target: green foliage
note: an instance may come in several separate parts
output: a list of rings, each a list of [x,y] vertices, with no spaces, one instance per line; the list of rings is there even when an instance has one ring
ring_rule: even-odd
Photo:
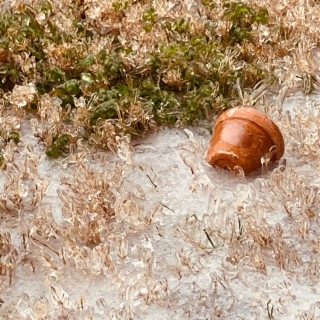
[[[268,24],[269,18],[267,9],[263,8],[261,9],[259,9],[259,11],[253,14],[252,19],[253,17],[253,21],[259,24],[265,25]]]
[[[241,60],[241,53],[236,49],[233,51],[223,46],[218,42],[208,42],[205,36],[192,36],[189,42],[181,41],[172,41],[167,45],[160,46],[159,52],[153,54],[150,58],[149,63],[155,79],[159,74],[162,75],[159,88],[149,82],[144,82],[144,85],[148,84],[148,92],[147,97],[153,102],[155,113],[155,119],[161,123],[178,121],[184,123],[192,124],[195,120],[204,118],[222,106],[227,104],[228,99],[236,97],[234,90],[234,85],[238,77],[244,87],[250,87],[255,85],[259,81],[265,78],[266,74],[259,68],[242,62],[241,68],[230,68],[230,59],[234,59],[235,63]],[[180,78],[176,81],[170,82],[163,80],[167,70],[179,70],[180,74]],[[141,96],[145,97],[147,88],[143,88]]]
[[[0,136],[2,141],[6,144],[10,141],[12,140],[15,144],[18,144],[20,141],[20,136],[19,132],[15,130],[11,130],[11,131],[7,133],[8,132],[0,131]]]
[[[252,27],[253,23],[264,24],[268,24],[268,12],[264,7],[258,10],[254,10],[249,7],[241,2],[233,2],[225,4],[226,11],[225,12],[225,18],[233,23],[229,31],[229,34],[232,40],[236,42],[241,42],[245,40],[249,40]]]
[[[57,14],[51,1],[39,1],[33,8],[23,3],[17,11],[0,13],[0,89],[5,92],[11,90],[15,84],[21,84],[27,81],[35,83],[39,96],[45,93],[60,98],[64,113],[70,107],[75,108],[74,99],[84,98],[88,103],[86,130],[92,134],[103,120],[113,119],[112,123],[122,124],[125,131],[143,133],[147,126],[130,114],[131,105],[137,105],[148,119],[153,118],[159,125],[192,124],[201,119],[210,119],[217,111],[232,103],[237,103],[238,96],[235,92],[235,83],[238,77],[243,88],[250,88],[269,75],[257,65],[248,63],[244,52],[241,48],[242,44],[251,40],[252,26],[256,24],[268,24],[268,11],[264,8],[252,8],[241,2],[226,2],[224,10],[224,19],[230,22],[230,28],[223,34],[218,34],[216,26],[207,20],[204,30],[195,28],[188,19],[182,17],[165,19],[159,16],[152,5],[142,13],[139,22],[146,32],[160,31],[165,33],[166,40],[156,45],[154,51],[148,51],[143,67],[127,66],[135,49],[130,45],[124,46],[117,35],[107,32],[102,35],[97,30],[97,26],[87,22],[79,1],[72,2],[65,13],[72,22],[68,31],[61,30],[55,21]],[[46,150],[48,157],[57,157],[67,152],[71,136],[61,133]],[[120,17],[136,2],[128,1],[114,1],[111,7],[115,16]],[[35,68],[21,68],[21,63],[17,63],[16,56],[26,57],[34,62]],[[202,0],[203,5],[210,14],[214,15],[219,5],[214,1]],[[97,44],[96,40],[101,38],[108,45],[92,51],[92,43]],[[12,132],[11,140],[19,141],[19,136]],[[40,12],[44,19],[40,24],[38,19]]]
[[[54,137],[52,145],[47,147],[46,154],[49,158],[57,158],[61,156],[68,151],[68,147],[71,139],[70,135],[66,134],[61,134],[59,135]]]
[[[13,132],[12,130],[9,134],[8,140],[10,141],[10,140],[14,141],[14,143],[18,144],[20,141],[20,135],[18,131],[13,130]]]
[[[102,120],[116,118],[117,116],[116,105],[117,107],[116,100],[112,99],[107,101],[106,101],[99,104],[91,111],[90,119],[90,123],[91,125],[95,125],[96,124],[98,120]]]
[[[151,7],[150,9],[144,12],[142,18],[145,23],[144,26],[145,31],[150,32],[152,29],[157,20],[157,15],[154,8]]]
[[[81,92],[79,80],[73,79],[71,79],[57,86],[56,87],[52,93],[53,96],[56,96],[60,98],[62,102],[63,107],[64,106],[68,104],[73,104],[73,96],[78,96]]]
[[[126,10],[128,8],[129,2],[130,1],[117,1],[112,4],[112,5],[116,12],[121,12],[119,11]]]
[[[180,18],[175,21],[176,22],[171,23],[167,23],[166,26],[167,30],[170,31],[175,31],[179,34],[186,33],[188,32],[190,27],[188,22],[183,18]]]
[[[202,4],[209,7],[210,9],[214,9],[216,5],[214,0],[202,0]]]

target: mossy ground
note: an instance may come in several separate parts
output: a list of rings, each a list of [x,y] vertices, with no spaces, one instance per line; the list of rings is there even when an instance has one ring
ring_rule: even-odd
[[[283,84],[299,78],[304,79],[306,90],[312,90],[313,69],[301,63],[301,56],[316,45],[317,33],[309,28],[306,36],[307,25],[301,26],[300,12],[293,7],[284,13],[285,4],[281,5],[262,1],[198,1],[194,2],[146,1],[110,1],[96,2],[86,1],[54,2],[42,0],[29,2],[3,2],[0,23],[0,97],[4,110],[21,109],[30,114],[41,116],[41,103],[50,100],[59,109],[61,126],[55,129],[52,137],[42,137],[49,157],[56,157],[68,153],[71,141],[75,146],[78,139],[85,140],[91,145],[106,148],[114,148],[116,136],[132,135],[137,136],[149,131],[160,125],[189,125],[212,121],[214,115],[231,106],[246,102],[254,104],[256,99],[250,97],[257,88],[267,88],[272,84]],[[310,2],[306,17],[318,4]],[[295,23],[289,23],[291,15],[295,17]],[[60,144],[61,136],[66,143]]]
[[[319,308],[320,269],[319,256],[319,218],[320,122],[319,95],[288,94],[302,89],[306,94],[317,88],[319,77],[319,5],[317,1],[272,0],[232,1],[70,1],[1,1],[0,38],[0,147],[0,314],[3,319],[271,319],[317,319]],[[215,114],[235,104],[254,103],[278,124],[286,140],[286,153],[282,162],[248,177],[235,176],[207,165],[204,158],[212,135],[207,129]],[[131,140],[162,125],[181,127],[188,124],[190,129],[166,129],[135,141]],[[268,87],[273,91],[258,100]]]

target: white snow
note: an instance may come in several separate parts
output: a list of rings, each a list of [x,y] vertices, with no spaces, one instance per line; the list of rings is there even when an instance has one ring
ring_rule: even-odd
[[[82,163],[102,177],[108,178],[120,167],[121,183],[112,184],[115,196],[115,216],[101,243],[90,247],[79,243],[79,248],[72,247],[62,235],[65,224],[73,220],[65,215],[57,190],[66,188],[60,184],[63,177],[71,177],[79,167],[74,163],[68,164],[68,160],[50,161],[45,157],[44,148],[32,134],[30,123],[23,123],[22,142],[15,155],[21,169],[25,154],[32,148],[34,153],[31,157],[39,156],[38,174],[42,182],[50,182],[43,199],[34,211],[27,212],[23,206],[20,212],[1,221],[0,232],[10,231],[13,245],[18,249],[20,260],[30,258],[33,262],[18,263],[10,285],[8,276],[0,276],[0,297],[3,301],[0,311],[1,319],[269,319],[315,319],[319,317],[320,263],[319,195],[317,189],[320,185],[319,172],[319,140],[311,143],[307,138],[309,128],[317,128],[319,134],[319,96],[292,96],[284,101],[283,112],[279,114],[274,107],[265,109],[281,128],[286,140],[286,168],[277,164],[267,172],[258,172],[247,177],[236,176],[224,170],[213,168],[206,164],[205,157],[210,140],[210,133],[201,128],[175,129],[162,129],[139,140],[132,141],[129,147],[124,140],[121,156],[100,152],[83,155]],[[21,244],[22,234],[40,224],[45,218],[51,221],[50,214],[52,218],[51,239],[44,241],[43,235],[35,235],[29,246],[29,251],[23,253]],[[29,197],[33,179],[23,181]],[[286,114],[287,109],[295,113],[290,125]],[[8,178],[4,170],[1,174],[2,189]],[[104,262],[105,256],[112,260],[114,268]]]

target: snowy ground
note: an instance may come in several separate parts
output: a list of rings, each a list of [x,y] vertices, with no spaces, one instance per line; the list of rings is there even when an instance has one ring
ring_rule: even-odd
[[[205,158],[211,134],[203,128],[175,129],[163,129],[129,145],[125,140],[119,142],[119,154],[82,152],[67,159],[54,162],[46,159],[44,148],[33,135],[29,121],[22,123],[23,138],[17,150],[12,150],[12,163],[1,174],[1,210],[7,212],[1,216],[2,245],[6,253],[1,258],[3,274],[0,278],[0,319],[316,319],[320,317],[320,289],[319,169],[320,101],[318,95],[308,96],[297,95],[285,99],[282,111],[278,111],[274,99],[265,110],[278,124],[284,135],[286,143],[285,161],[274,167],[247,177],[240,177],[206,165]],[[111,219],[107,212],[115,212]]]

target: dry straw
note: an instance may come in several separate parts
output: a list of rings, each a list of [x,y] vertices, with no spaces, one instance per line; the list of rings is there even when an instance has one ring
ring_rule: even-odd
[[[0,314],[2,319],[141,319],[160,314],[163,318],[184,319],[276,318],[316,319],[319,315],[318,289],[320,279],[319,254],[319,182],[320,130],[318,97],[304,95],[301,103],[285,112],[292,93],[301,89],[306,93],[317,90],[320,5],[312,0],[248,1],[107,1],[0,1],[0,169]],[[207,167],[204,158],[210,135],[205,128],[163,131],[149,141],[136,141],[135,137],[155,129],[158,124],[208,124],[221,109],[240,102],[254,103],[270,115],[281,128],[286,140],[286,158],[275,167],[266,166],[260,176],[233,177]],[[243,16],[234,14],[241,10],[250,10]]]

